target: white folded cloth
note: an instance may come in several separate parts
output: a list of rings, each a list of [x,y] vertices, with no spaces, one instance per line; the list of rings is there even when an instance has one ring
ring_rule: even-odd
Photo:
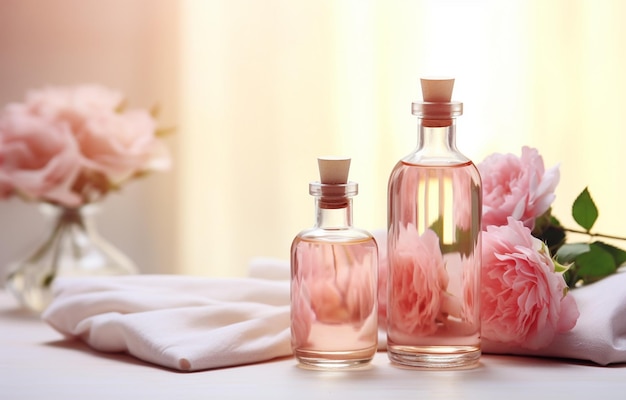
[[[195,371],[254,363],[290,355],[289,270],[288,261],[259,258],[251,263],[249,278],[213,278],[178,275],[144,275],[84,278],[60,278],[55,281],[55,297],[42,316],[45,321],[67,337],[83,339],[91,348],[105,352],[126,352],[142,360],[162,366],[183,371]],[[484,353],[514,354],[569,358],[592,361],[602,365],[626,362],[626,274],[617,274],[592,285],[571,291],[581,312],[578,323],[572,331],[557,336],[552,344],[546,348],[534,351],[490,343],[483,343]],[[385,349],[384,332],[381,331],[379,349]]]
[[[595,362],[600,365],[606,365],[616,363],[626,363],[626,272],[620,272],[592,284],[571,290],[569,295],[573,296],[576,301],[580,314],[575,327],[571,330],[557,335],[549,346],[536,350],[531,350],[483,340],[482,345],[483,352],[499,354],[527,355],[576,359]]]
[[[174,275],[135,275],[129,276],[81,278],[58,278],[55,282],[55,297],[41,317],[62,334],[84,340],[91,347],[102,352],[126,352],[142,360],[169,368],[186,371],[193,371],[255,363],[291,354],[290,341],[289,285],[287,281],[276,281],[252,278],[211,278]]]

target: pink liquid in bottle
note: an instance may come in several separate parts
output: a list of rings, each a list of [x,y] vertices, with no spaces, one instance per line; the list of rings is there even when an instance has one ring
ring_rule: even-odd
[[[398,162],[389,178],[388,199],[388,259],[389,263],[387,321],[388,355],[392,363],[417,368],[459,368],[475,366],[481,354],[480,343],[480,316],[481,212],[482,204],[480,175],[474,164],[455,148],[455,117],[461,114],[462,103],[450,102],[449,95],[442,100],[413,104],[414,114],[418,115],[418,145],[415,151]],[[422,84],[429,86],[431,80]]]
[[[357,184],[353,182],[341,183],[328,183],[312,182],[310,186],[310,193],[316,197],[316,225],[299,233],[291,245],[291,342],[295,357],[302,366],[316,368],[343,368],[360,366],[370,362],[377,350],[377,287],[378,255],[377,244],[370,233],[352,226],[351,197],[357,193]]]

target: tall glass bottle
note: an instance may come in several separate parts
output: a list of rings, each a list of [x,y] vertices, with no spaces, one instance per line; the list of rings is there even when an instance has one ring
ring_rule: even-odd
[[[295,356],[302,367],[323,368],[343,368],[360,366],[369,363],[377,351],[377,295],[378,247],[370,232],[352,226],[352,197],[358,193],[358,184],[348,180],[350,159],[332,158],[318,158],[321,182],[310,182],[309,193],[315,197],[316,221],[314,227],[301,231],[295,238],[291,247],[291,344]]]
[[[387,320],[388,356],[392,363],[411,367],[432,368],[454,368],[474,366],[478,363],[481,354],[480,339],[480,311],[481,221],[482,198],[480,176],[474,164],[457,150],[455,142],[455,118],[462,114],[462,103],[450,101],[454,79],[437,80],[421,79],[424,102],[413,103],[411,112],[418,117],[418,143],[416,149],[397,163],[390,176],[388,188],[388,256],[389,262]]]

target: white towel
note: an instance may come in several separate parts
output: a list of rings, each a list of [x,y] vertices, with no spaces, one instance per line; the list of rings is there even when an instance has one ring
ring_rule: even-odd
[[[616,274],[592,284],[571,290],[569,294],[575,298],[580,314],[575,327],[567,333],[557,334],[551,344],[544,348],[536,350],[531,350],[483,340],[482,346],[484,353],[527,355],[576,359],[594,362],[601,365],[606,365],[616,363],[626,363],[626,272]]]
[[[60,278],[55,281],[55,298],[41,317],[65,336],[80,338],[93,348],[105,352],[126,352],[142,360],[177,370],[193,371],[255,363],[291,354],[290,341],[289,282],[250,278],[211,278],[174,275],[135,275],[129,276],[82,278]]]
[[[194,371],[254,363],[291,355],[289,301],[289,264],[282,260],[260,259],[250,264],[251,278],[212,278],[177,275],[142,275],[102,278],[60,278],[55,281],[55,298],[43,315],[45,321],[66,336],[80,338],[93,348],[105,352],[126,352],[145,361],[177,370]],[[491,343],[484,343],[484,352],[569,358],[592,361],[601,365],[626,362],[626,274],[618,274],[592,285],[572,291],[580,311],[578,323],[572,331],[557,336],[551,345],[543,349],[533,351]],[[384,334],[382,331],[380,348],[385,349]]]

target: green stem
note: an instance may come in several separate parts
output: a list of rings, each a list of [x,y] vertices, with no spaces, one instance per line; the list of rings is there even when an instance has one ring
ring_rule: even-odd
[[[591,233],[591,232],[573,229],[567,228],[563,228],[564,231],[574,233],[584,234],[588,235],[592,237],[600,237],[609,239],[624,240],[626,241],[626,238],[612,235],[608,235],[596,233]]]

